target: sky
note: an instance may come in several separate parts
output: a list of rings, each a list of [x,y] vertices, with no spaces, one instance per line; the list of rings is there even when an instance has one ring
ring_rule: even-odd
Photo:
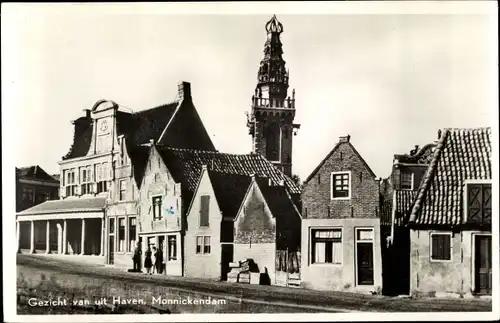
[[[179,80],[191,82],[194,103],[217,149],[224,152],[247,153],[251,151],[251,138],[246,127],[245,112],[249,110],[266,38],[265,23],[272,17],[273,11],[256,14],[176,14],[126,11],[118,13],[95,6],[92,11],[62,11],[55,5],[49,10],[17,10],[15,14],[2,16],[3,112],[10,111],[9,118],[3,120],[13,128],[15,166],[39,165],[49,173],[59,173],[58,161],[69,151],[73,138],[72,120],[81,116],[99,100],[109,99],[136,111],[150,108],[175,100]],[[304,180],[335,145],[340,137],[349,134],[352,143],[378,177],[387,177],[391,171],[393,155],[407,153],[416,145],[422,146],[437,139],[438,129],[448,127],[472,127],[493,126],[497,87],[491,84],[497,77],[497,47],[491,44],[497,24],[490,16],[479,14],[335,14],[295,14],[278,12],[277,16],[284,26],[282,41],[286,65],[290,72],[290,90],[296,88],[296,123],[302,124],[293,144],[293,172]]]

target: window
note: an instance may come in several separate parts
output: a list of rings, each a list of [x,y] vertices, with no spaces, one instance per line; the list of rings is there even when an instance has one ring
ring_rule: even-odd
[[[161,220],[162,218],[161,210],[162,204],[162,197],[160,196],[155,196],[152,198],[153,210],[153,219],[156,220]]]
[[[126,184],[127,184],[126,180],[120,180],[119,185],[119,200],[121,201],[125,200],[126,196]]]
[[[210,236],[197,236],[196,239],[196,253],[199,254],[210,254],[211,250],[210,241]]]
[[[92,185],[91,168],[90,166],[85,166],[87,167],[80,167],[80,172],[81,194],[83,195],[92,193],[92,188],[91,190]]]
[[[177,249],[176,236],[168,236],[168,260],[177,260]]]
[[[76,189],[77,185],[75,179],[75,169],[71,169],[66,172],[66,196],[72,196],[76,195]]]
[[[118,221],[118,251],[120,252],[124,252],[125,250],[126,245],[125,242],[125,218],[119,218]]]
[[[22,202],[24,206],[29,206],[33,204],[34,200],[34,189],[30,187],[23,187],[22,192]]]
[[[202,195],[200,199],[200,224],[199,222],[200,227],[208,227],[209,225],[209,212],[210,196],[206,195]]]
[[[312,230],[312,263],[319,263],[342,264],[342,229],[330,229],[326,230],[322,229],[320,230]]]
[[[401,173],[400,178],[400,188],[403,190],[413,190],[413,173]]]
[[[129,217],[128,222],[129,220],[129,229],[128,227],[129,233],[128,237],[129,245],[129,251],[133,251],[135,247],[136,241],[136,232],[137,234],[136,227],[136,217]]]
[[[431,233],[431,260],[451,260],[451,237],[452,237],[451,233]]]
[[[491,183],[469,183],[466,185],[467,209],[467,223],[486,224],[491,224],[491,199]]]
[[[109,232],[110,234],[114,234],[115,232],[115,220],[114,218],[110,218],[109,221]]]
[[[348,172],[343,172],[341,173],[332,173],[332,177],[331,181],[332,189],[331,187],[332,193],[332,199],[339,198],[349,198],[350,196],[350,173]]]
[[[266,158],[271,161],[278,161],[279,159],[280,143],[280,129],[278,125],[279,124],[273,123],[268,127],[266,134]]]
[[[107,186],[108,170],[107,163],[102,163],[104,164],[96,164],[96,172],[95,170],[96,175],[97,189],[97,193],[106,192],[108,188]]]

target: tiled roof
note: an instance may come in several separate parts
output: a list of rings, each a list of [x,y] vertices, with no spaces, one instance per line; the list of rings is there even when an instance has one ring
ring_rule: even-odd
[[[410,224],[431,225],[441,225],[454,226],[463,224],[463,197],[464,181],[472,179],[492,179],[491,164],[491,128],[474,128],[472,129],[444,129],[436,147],[431,163],[425,174],[417,194],[416,200],[410,215]]]
[[[16,177],[19,178],[26,178],[38,180],[54,181],[58,181],[58,178],[57,180],[52,176],[45,172],[40,166],[36,165],[32,166],[16,168]]]
[[[276,185],[274,184],[270,186],[269,184],[269,180],[265,178],[256,178],[256,182],[265,199],[268,206],[273,216],[278,219],[285,219],[291,216],[300,216],[300,212],[298,211],[286,189],[285,186]]]
[[[86,156],[89,150],[92,138],[93,126],[93,122],[91,118],[87,117],[81,117],[73,122],[74,126],[74,134],[73,143],[69,151],[66,155],[61,158],[64,160],[85,156]]]
[[[395,190],[394,193],[395,197],[394,198],[395,204],[393,212],[394,212],[394,217],[395,225],[401,225],[405,224],[408,220],[409,213],[411,212],[411,209],[416,196],[417,191],[409,190]]]
[[[74,199],[52,200],[46,201],[33,207],[18,213],[19,216],[37,214],[63,213],[72,212],[99,211],[104,209],[105,205],[105,198],[86,198]]]
[[[429,164],[432,159],[434,150],[436,145],[435,143],[429,143],[418,150],[418,146],[408,154],[398,155],[399,154],[394,155],[394,159],[395,159],[400,163],[423,164]]]
[[[234,218],[251,183],[251,176],[233,174],[223,173],[210,170],[209,169],[208,174],[217,199],[218,204],[224,216]]]
[[[164,161],[176,182],[181,183],[183,191],[183,198],[186,198],[185,202],[188,206],[189,204],[201,174],[202,166],[206,165],[207,169],[228,174],[244,175],[249,176],[253,174],[260,177],[267,177],[277,184],[281,181],[283,181],[292,194],[300,194],[300,189],[294,181],[279,170],[267,160],[259,154],[234,154],[222,153],[215,151],[207,151],[188,149],[182,149],[174,148],[158,145],[157,148]]]
[[[131,146],[128,150],[130,159],[133,166],[133,174],[138,188],[140,188],[141,184],[145,171],[149,155],[150,150],[150,146]]]

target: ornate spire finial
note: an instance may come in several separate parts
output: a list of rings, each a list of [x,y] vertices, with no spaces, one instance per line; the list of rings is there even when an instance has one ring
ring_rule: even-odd
[[[275,14],[273,17],[267,22],[265,27],[268,34],[269,33],[282,33],[283,31],[283,26],[278,20]]]

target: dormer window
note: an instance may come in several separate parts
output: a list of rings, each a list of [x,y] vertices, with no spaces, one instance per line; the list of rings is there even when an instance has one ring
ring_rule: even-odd
[[[466,183],[466,197],[467,213],[466,217],[468,223],[485,224],[491,224],[491,202],[492,198],[491,193],[491,183]]]
[[[412,173],[401,173],[400,178],[400,186],[401,190],[413,190],[414,174]]]
[[[350,175],[350,171],[343,172],[331,172],[331,199],[349,199],[351,195],[350,193],[351,185]]]

